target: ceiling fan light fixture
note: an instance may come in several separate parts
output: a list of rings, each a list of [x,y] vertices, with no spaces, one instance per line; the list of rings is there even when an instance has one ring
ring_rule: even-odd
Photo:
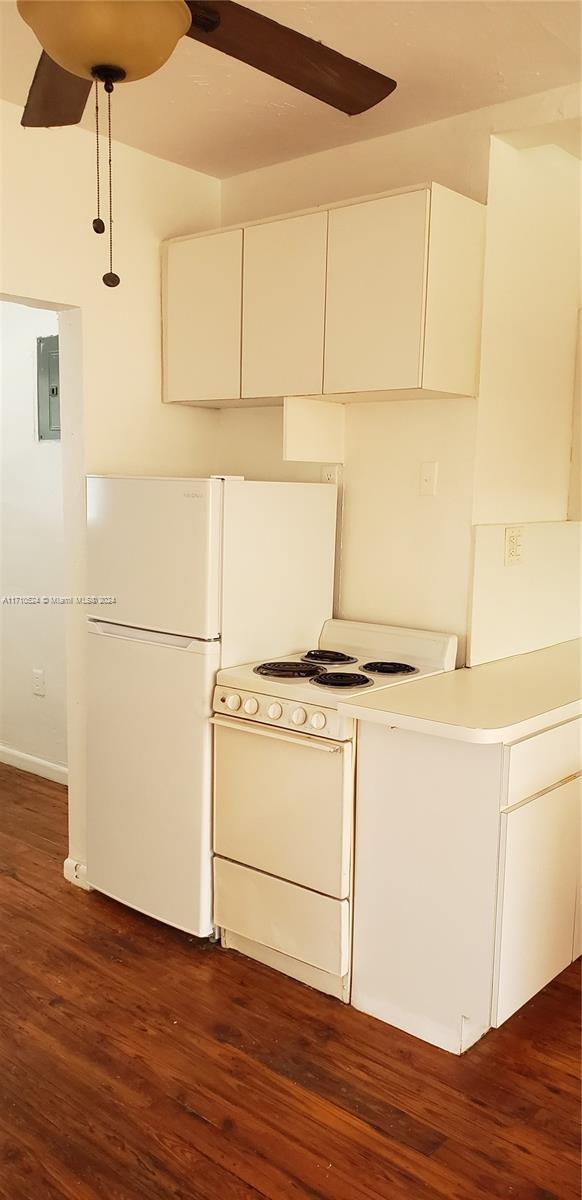
[[[104,68],[116,73],[116,78],[130,81],[146,77],[159,69],[168,60],[181,37],[187,33],[191,24],[191,14],[185,0],[17,0],[17,9],[52,60],[71,74],[87,79],[99,77]]]

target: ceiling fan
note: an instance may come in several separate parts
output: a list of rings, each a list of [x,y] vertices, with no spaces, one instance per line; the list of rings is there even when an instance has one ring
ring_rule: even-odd
[[[24,109],[22,124],[29,127],[65,126],[80,122],[94,80],[110,85],[145,77],[160,68],[169,58],[181,36],[187,36],[219,50],[347,114],[359,114],[378,104],[396,88],[396,81],[232,0],[37,0],[18,0],[17,7],[24,20],[31,26],[43,48]]]

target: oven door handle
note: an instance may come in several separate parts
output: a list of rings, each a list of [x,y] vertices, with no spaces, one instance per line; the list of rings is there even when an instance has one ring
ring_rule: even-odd
[[[262,737],[267,737],[275,740],[288,742],[294,745],[301,745],[314,750],[329,753],[338,753],[345,749],[345,745],[321,740],[315,736],[296,734],[289,732],[283,732],[267,726],[257,725],[252,725],[245,720],[231,719],[219,716],[211,717],[211,723],[217,726]]]

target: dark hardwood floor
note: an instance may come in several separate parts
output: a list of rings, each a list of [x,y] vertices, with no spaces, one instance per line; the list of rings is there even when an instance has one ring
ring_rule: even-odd
[[[494,1031],[461,1059],[439,1051],[241,957],[194,941],[95,894],[82,892],[63,881],[62,865],[66,852],[66,792],[62,787],[0,765],[0,1120],[2,1200],[294,1200],[573,1200],[579,1198],[579,973],[572,967],[498,1031]]]

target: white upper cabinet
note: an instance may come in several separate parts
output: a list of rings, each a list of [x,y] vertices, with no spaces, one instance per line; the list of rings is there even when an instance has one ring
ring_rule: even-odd
[[[163,292],[164,350],[164,399],[193,404],[281,403],[283,397],[327,395],[337,401],[447,395],[476,395],[480,341],[485,207],[435,184],[428,187],[227,231],[168,242],[165,248]]]
[[[484,207],[435,184],[431,189],[413,191],[331,210],[329,220],[324,390],[326,394],[375,392],[476,395],[479,350],[484,238]]]
[[[325,297],[327,212],[317,213],[247,227],[244,232],[242,379],[242,395],[247,398],[278,397],[289,395],[320,394],[322,390]]]
[[[163,290],[164,376],[164,397],[166,401],[191,403],[240,399],[241,294],[242,280],[242,229],[231,231],[169,242],[165,249]]]
[[[416,388],[420,386],[422,329],[424,305],[426,252],[428,231],[429,191],[417,191],[332,210],[329,215],[329,231],[324,393],[334,393]]]

